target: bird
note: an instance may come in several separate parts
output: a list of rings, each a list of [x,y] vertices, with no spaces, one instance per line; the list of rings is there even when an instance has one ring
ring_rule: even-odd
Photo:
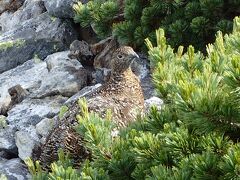
[[[104,118],[109,110],[110,109],[112,113],[112,119],[119,129],[128,126],[128,124],[136,119],[136,114],[144,112],[144,99],[143,94],[138,77],[133,73],[130,67],[135,58],[139,58],[132,48],[128,46],[121,46],[114,52],[110,63],[111,67],[111,75],[108,81],[98,89],[96,91],[85,97],[87,101],[89,111],[97,113]],[[58,159],[58,150],[63,149],[65,153],[69,153],[74,161],[74,166],[76,167],[88,158],[90,160],[91,152],[84,145],[84,138],[77,133],[74,127],[77,121],[75,116],[79,113],[80,109],[76,102],[69,108],[69,110],[48,135],[44,144],[34,150],[35,155],[35,159],[39,160],[44,169],[48,170],[50,164]]]

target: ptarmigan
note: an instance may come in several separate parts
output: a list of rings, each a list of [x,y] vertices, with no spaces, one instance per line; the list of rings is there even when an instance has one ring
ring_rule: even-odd
[[[118,127],[124,127],[130,122],[135,120],[135,114],[143,112],[144,106],[144,99],[139,79],[135,76],[131,70],[130,66],[133,60],[138,57],[131,47],[126,46],[122,46],[115,51],[113,55],[111,62],[111,66],[112,70],[110,79],[99,89],[97,91],[86,97],[88,104],[89,110],[96,112],[103,116],[106,114],[107,110],[111,109],[112,115],[112,120],[116,123]],[[90,152],[85,148],[83,144],[83,140],[81,136],[77,134],[73,127],[73,123],[76,122],[76,116],[79,112],[79,108],[76,102],[65,115],[63,119],[61,119],[59,125],[55,127],[52,131],[48,136],[44,145],[39,148],[38,155],[35,155],[45,169],[49,167],[50,163],[57,160],[57,152],[60,148],[64,150],[64,152],[69,152],[74,161],[77,167],[81,162],[90,156]]]

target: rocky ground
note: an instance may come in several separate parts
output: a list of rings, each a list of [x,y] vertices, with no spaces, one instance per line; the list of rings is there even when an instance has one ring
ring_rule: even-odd
[[[44,140],[48,132],[54,124],[54,117],[57,116],[61,107],[70,103],[99,87],[106,79],[110,71],[106,64],[109,56],[115,47],[112,39],[103,41],[97,44],[97,39],[94,34],[90,29],[83,29],[78,25],[74,24],[72,20],[73,12],[71,6],[76,0],[0,0],[0,175],[5,174],[10,180],[19,179],[26,179],[30,178],[23,160],[30,156],[34,145]],[[149,74],[148,61],[145,55],[139,54],[141,58],[131,66],[141,80],[146,100],[146,106],[149,107],[152,102],[161,106],[162,101],[155,97]],[[85,40],[86,42],[76,40]],[[89,42],[94,45],[88,45]],[[76,47],[80,49],[76,51]],[[88,1],[81,1],[85,3]]]

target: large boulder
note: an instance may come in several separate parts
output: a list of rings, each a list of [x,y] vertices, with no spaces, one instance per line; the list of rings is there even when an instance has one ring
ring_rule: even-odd
[[[6,32],[0,36],[0,73],[4,72],[17,66],[21,64],[34,57],[34,56],[43,59],[48,55],[68,48],[70,44],[73,40],[77,39],[76,33],[70,21],[66,21],[56,18],[51,17],[48,13],[44,13],[34,18],[26,21],[17,28],[10,31]]]
[[[9,93],[9,89],[14,89],[11,87],[21,87],[21,89],[27,92],[25,97],[7,110],[7,117],[2,116],[6,122],[0,130],[0,150],[10,153],[18,153],[18,156],[23,159],[30,156],[34,145],[39,142],[41,137],[46,135],[50,129],[51,119],[58,114],[61,106],[65,103],[68,98],[77,93],[87,84],[87,74],[79,61],[75,59],[68,59],[69,50],[68,51],[60,52],[50,55],[43,61],[38,58],[30,60],[15,68],[0,74],[0,89],[2,90],[0,93],[0,110],[9,105],[11,98]],[[49,127],[43,126],[49,122]],[[47,122],[40,122],[44,120]]]
[[[52,118],[57,114],[58,114],[59,110],[62,105],[67,99],[67,98],[60,96],[51,97],[47,97],[43,99],[29,99],[31,98],[26,99],[21,103],[14,106],[8,113],[7,122],[8,122],[8,126],[12,126],[18,130],[24,130],[32,125],[34,126],[42,120],[42,119],[47,118]]]
[[[74,16],[74,12],[72,7],[74,3],[78,2],[78,0],[44,0],[44,3],[47,10],[50,15],[61,18],[72,18]]]
[[[19,66],[13,69],[0,74],[0,114],[4,114],[8,109],[11,99],[10,95],[8,90],[13,87],[19,84],[21,87],[29,92],[28,94],[33,98],[41,98],[49,96],[60,95],[67,97],[70,97],[76,93],[81,89],[87,85],[87,74],[85,70],[82,66],[80,62],[75,59],[69,59],[67,55],[68,55],[69,51],[63,51],[65,52],[60,52],[50,55],[43,61],[37,58],[30,60]]]
[[[1,0],[0,3],[0,14],[1,14],[6,11],[15,11],[20,7],[21,7],[24,1],[25,0]]]
[[[17,154],[17,148],[15,144],[14,135],[14,129],[10,127],[7,127],[3,129],[0,129],[0,151],[4,151],[8,153],[15,154]]]
[[[33,149],[36,143],[37,142],[39,141],[36,131],[36,130],[33,126],[32,128],[28,128],[29,131],[17,131],[15,134],[15,138],[16,144],[18,148],[18,155],[22,160],[26,160],[27,158],[31,157],[32,153],[32,149]]]
[[[22,160],[18,158],[10,159],[12,160],[2,159],[0,157],[0,179],[5,176],[8,180],[21,180],[30,179],[30,175],[25,165],[20,161]],[[2,177],[1,175],[2,173]]]
[[[13,69],[0,74],[0,90],[1,88],[0,95],[0,114],[4,112],[9,105],[11,100],[10,95],[8,92],[8,89],[18,84],[20,84],[23,88],[27,90],[31,93],[35,92],[40,86],[43,78],[48,73],[47,66],[45,62],[37,59],[33,59],[24,63],[24,64]]]
[[[40,98],[48,96],[57,95],[61,95],[66,97],[70,97],[76,93],[81,89],[87,85],[87,73],[85,69],[84,69],[79,61],[75,59],[69,59],[68,56],[69,51],[64,51],[66,52],[59,52],[48,56],[45,60],[47,64],[48,72],[44,78],[42,79],[42,83],[40,87],[34,94],[36,94],[36,97]]]
[[[27,20],[34,18],[47,11],[42,0],[26,0],[21,8],[14,12],[8,11],[6,11],[0,15],[0,33],[2,30],[2,33],[8,31],[9,31],[20,26],[22,24]]]
[[[25,99],[22,103],[16,105],[8,112],[8,116],[6,120],[8,124],[4,129],[0,129],[0,149],[9,152],[14,153],[18,152],[16,151],[17,147],[20,154],[20,157],[25,158],[27,153],[31,152],[31,144],[32,144],[40,140],[39,139],[36,132],[35,127],[40,121],[46,118],[52,118],[58,114],[60,108],[64,102],[68,99],[59,95],[54,97],[47,97],[43,99],[29,99],[31,98]],[[23,150],[26,148],[30,149],[29,151]],[[23,139],[31,139],[27,141]],[[15,136],[15,132],[19,132],[16,134]],[[24,133],[27,136],[23,136]],[[18,141],[17,146],[15,145]]]

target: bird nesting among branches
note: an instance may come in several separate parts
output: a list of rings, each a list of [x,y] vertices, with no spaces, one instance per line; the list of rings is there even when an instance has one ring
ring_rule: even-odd
[[[139,79],[134,74],[131,69],[130,66],[134,59],[139,57],[138,56],[131,47],[126,46],[122,46],[114,52],[111,62],[111,68],[112,70],[110,79],[102,87],[86,97],[89,111],[95,112],[104,118],[110,109],[112,113],[112,119],[119,128],[127,126],[129,122],[134,121],[137,114],[143,112],[144,108],[144,99]],[[74,105],[70,107],[68,111],[60,122],[52,131],[48,136],[44,145],[37,149],[33,155],[34,160],[39,160],[44,168],[47,169],[52,162],[57,160],[58,156],[57,153],[60,148],[64,150],[65,153],[69,153],[74,160],[75,166],[79,165],[81,162],[90,157],[90,153],[84,146],[83,138],[75,131],[74,126],[76,123],[76,116],[79,112],[80,109],[76,102]]]

